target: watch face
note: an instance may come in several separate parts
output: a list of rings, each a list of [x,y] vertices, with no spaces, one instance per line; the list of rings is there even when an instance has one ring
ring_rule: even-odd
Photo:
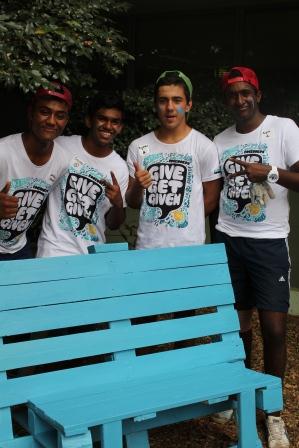
[[[273,183],[277,182],[279,177],[277,173],[275,172],[271,172],[271,170],[268,174],[267,178],[269,182]]]

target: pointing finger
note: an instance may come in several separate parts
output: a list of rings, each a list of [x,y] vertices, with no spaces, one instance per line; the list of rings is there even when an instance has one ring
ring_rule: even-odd
[[[248,162],[246,162],[234,157],[231,157],[228,159],[236,163],[241,166],[246,167],[247,167],[251,164]]]
[[[239,176],[243,176],[247,175],[247,171],[245,170],[243,170],[241,171],[229,174],[227,177],[230,179],[235,178]]]
[[[111,174],[112,184],[114,185],[118,185],[118,182],[116,177],[113,171],[111,171],[110,174]]]

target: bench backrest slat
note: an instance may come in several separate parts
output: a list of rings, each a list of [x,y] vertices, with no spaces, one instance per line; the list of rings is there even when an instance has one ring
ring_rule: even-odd
[[[160,285],[160,290],[163,291],[217,284],[231,283],[227,266],[228,265],[218,264],[217,265],[197,266],[188,268],[168,269],[144,272],[131,272],[118,274],[117,278],[113,275],[85,278],[28,284],[21,285],[2,286],[0,290],[1,296],[0,311],[36,306],[96,299],[96,298],[113,297],[124,295],[139,294],[152,292],[153,290],[157,291],[156,283]]]
[[[68,278],[89,277],[106,274],[116,274],[122,272],[136,272],[141,270],[145,271],[168,268],[176,268],[184,266],[196,266],[210,264],[227,263],[227,258],[222,244],[216,244],[214,245],[180,247],[179,256],[177,254],[176,248],[167,248],[160,252],[158,258],[155,250],[142,250],[134,251],[134,257],[128,257],[126,252],[130,251],[111,252],[88,255],[78,255],[66,257],[56,257],[26,260],[6,261],[1,262],[0,281],[0,285],[18,285],[22,284],[46,281],[60,280]]]
[[[105,330],[81,333],[57,337],[32,340],[0,346],[0,370],[9,370],[22,367],[38,365],[79,358],[117,352],[131,349],[154,346],[160,344],[169,343],[179,340],[186,340],[223,333],[239,331],[239,321],[232,306],[220,308],[217,313],[213,313],[178,319],[170,319],[122,328],[113,328]]]
[[[55,329],[106,322],[147,316],[151,314],[161,314],[199,308],[210,307],[232,303],[233,301],[233,292],[230,284],[217,285],[191,288],[182,290],[166,291],[132,295],[126,297],[126,301],[125,305],[122,297],[117,297],[98,299],[88,301],[44,306],[4,311],[0,313],[0,336],[10,336],[15,334],[32,333],[39,331]]]

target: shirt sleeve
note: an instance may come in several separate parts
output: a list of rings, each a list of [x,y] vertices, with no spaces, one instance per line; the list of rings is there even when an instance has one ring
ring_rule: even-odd
[[[221,177],[220,165],[219,163],[218,152],[216,146],[212,141],[210,144],[206,146],[205,150],[203,151],[200,163],[202,176],[202,181],[204,182],[211,181],[217,179]]]
[[[128,150],[127,159],[127,163],[129,172],[129,176],[133,178],[135,177],[135,170],[134,163],[139,163],[136,146],[134,142],[132,142],[129,147]]]
[[[122,159],[121,161],[121,165],[116,176],[117,177],[117,181],[119,185],[121,193],[123,200],[123,206],[125,207],[127,206],[125,198],[125,196],[128,186],[128,182],[129,174],[127,165]]]
[[[285,128],[283,139],[283,150],[284,150],[286,166],[289,168],[297,162],[299,161],[299,129],[295,122],[291,119],[287,119],[287,125]]]
[[[8,181],[10,181],[10,179],[8,179],[8,171],[7,162],[0,152],[0,191],[2,191]]]

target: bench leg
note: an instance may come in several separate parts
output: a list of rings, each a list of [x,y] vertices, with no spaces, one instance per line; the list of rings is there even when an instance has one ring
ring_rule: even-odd
[[[237,395],[237,414],[239,439],[237,447],[240,448],[263,448],[257,432],[256,421],[255,389],[254,391],[249,391],[243,392]]]
[[[107,423],[102,425],[101,430],[101,448],[123,448],[122,437],[122,423],[121,421],[117,421],[115,422]]]
[[[56,439],[56,430],[43,420],[31,409],[29,407],[28,412],[28,427],[30,432],[35,442],[41,447],[46,448],[52,446]]]
[[[39,447],[44,448],[56,447],[59,448],[91,448],[93,447],[91,434],[89,430],[86,433],[73,436],[66,437],[55,428],[38,416],[33,410],[29,408],[28,411],[28,423],[30,431],[35,442]]]
[[[75,436],[71,436],[67,437],[60,433],[58,435],[58,448],[92,448],[93,446],[90,430],[86,433]]]
[[[127,434],[126,437],[127,448],[150,448],[147,431],[140,431],[135,433]]]

